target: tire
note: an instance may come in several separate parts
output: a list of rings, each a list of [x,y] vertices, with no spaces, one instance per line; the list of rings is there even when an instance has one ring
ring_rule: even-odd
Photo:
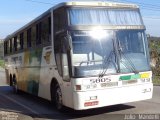
[[[13,75],[13,80],[12,81],[13,85],[12,83],[13,91],[16,95],[18,93],[17,80],[15,75]]]
[[[52,87],[51,94],[52,98],[52,100],[51,98],[52,103],[57,110],[61,112],[65,111],[64,110],[64,108],[62,100],[62,93],[60,88],[58,84],[57,84],[53,86]]]
[[[10,86],[13,86],[13,79],[11,73],[10,76]]]
[[[62,93],[60,88],[58,84],[57,83],[56,87],[55,91],[56,89],[55,94],[55,105],[57,110],[62,111],[63,111],[64,106],[63,108],[62,95]]]

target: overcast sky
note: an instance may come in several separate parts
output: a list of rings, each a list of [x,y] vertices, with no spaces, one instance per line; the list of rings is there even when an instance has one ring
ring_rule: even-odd
[[[9,34],[10,34],[16,30],[23,26],[27,23],[47,10],[56,4],[62,2],[67,1],[71,1],[69,0],[0,0],[0,38],[4,38]],[[153,36],[157,36],[160,37],[160,0],[109,0],[112,1],[127,2],[134,3],[138,4],[140,7],[141,13],[145,24],[147,29],[147,34],[149,34]],[[105,1],[107,0],[102,0]]]

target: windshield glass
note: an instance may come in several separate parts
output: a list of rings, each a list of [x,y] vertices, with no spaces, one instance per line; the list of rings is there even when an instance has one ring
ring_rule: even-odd
[[[74,76],[95,76],[99,75],[102,71],[104,66],[105,66],[108,68],[106,72],[107,73],[116,73],[116,69],[113,63],[107,64],[111,61],[115,62],[115,56],[113,53],[114,48],[113,45],[113,31],[109,31],[105,30],[101,31],[102,30],[98,30],[94,31],[72,31],[71,33],[73,45],[73,53],[72,58],[73,68],[73,72]],[[107,61],[107,57],[108,58],[113,59]]]
[[[141,71],[145,71],[150,70],[148,54],[148,47],[147,42],[144,31],[140,30],[120,30],[116,32],[116,34],[118,46],[120,57],[120,66],[121,72],[129,72],[136,71],[140,72]]]
[[[108,30],[95,30],[90,31],[71,31],[72,45],[73,48],[72,53],[72,68],[73,76],[77,77],[90,76],[95,76],[103,74],[114,74],[118,71],[121,73],[128,73],[138,71],[136,72],[146,71],[150,70],[148,52],[148,48],[147,41],[145,37],[145,34],[143,30],[120,30],[116,31]],[[119,61],[117,61],[117,56],[119,57]],[[115,52],[116,49],[119,52]],[[120,68],[120,70],[116,69]]]
[[[140,14],[139,9],[128,9],[122,8],[124,9],[118,9],[100,8],[71,8],[68,10],[70,21],[70,25],[143,25]]]

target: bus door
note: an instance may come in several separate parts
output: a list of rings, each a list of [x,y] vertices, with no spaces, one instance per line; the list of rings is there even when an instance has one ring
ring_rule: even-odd
[[[71,74],[71,68],[70,70],[71,65],[71,61],[70,57],[71,59],[70,51],[71,53],[70,49],[70,45],[68,41],[68,37],[64,34],[60,34],[62,35],[57,35],[55,40],[54,47],[56,62],[59,74],[62,78],[63,79],[62,83],[63,87],[61,87],[63,92],[62,93],[64,97],[64,99],[63,97],[65,103],[63,103],[67,106],[72,104],[72,101],[67,99],[69,98],[68,97],[69,96],[70,96],[69,99],[70,97],[71,99],[72,93],[71,91],[72,89],[70,76],[71,76],[70,72]]]

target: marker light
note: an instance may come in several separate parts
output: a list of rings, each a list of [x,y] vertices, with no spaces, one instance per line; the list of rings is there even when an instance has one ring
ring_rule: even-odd
[[[76,85],[75,88],[77,90],[81,90],[81,85]]]

